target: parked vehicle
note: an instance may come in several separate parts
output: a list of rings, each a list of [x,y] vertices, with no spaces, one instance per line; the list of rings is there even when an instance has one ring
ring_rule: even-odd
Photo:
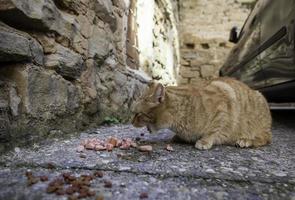
[[[295,0],[258,0],[254,8],[248,17],[239,34],[235,26],[230,33],[230,41],[236,43],[220,71],[220,75],[234,77],[248,84],[249,86],[262,92],[269,102],[295,102],[295,45],[294,41],[295,35]]]

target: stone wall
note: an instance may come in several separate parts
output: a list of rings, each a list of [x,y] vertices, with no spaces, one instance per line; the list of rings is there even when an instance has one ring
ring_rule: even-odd
[[[228,41],[230,29],[234,26],[241,28],[249,13],[254,4],[255,0],[180,0],[180,22],[179,26],[180,42],[181,66],[179,71],[178,82],[180,84],[188,84],[186,83],[198,84],[199,80],[204,79],[209,79],[213,77],[217,77],[219,69],[222,65],[233,44],[229,43]]]
[[[106,119],[117,119],[123,122],[128,121],[130,114],[130,106],[134,100],[140,93],[150,77],[138,70],[131,69],[126,65],[127,53],[126,46],[128,42],[127,36],[130,0],[0,0],[0,142],[15,141],[27,143],[41,137],[61,135],[75,131],[89,128],[100,124]],[[162,22],[161,31],[152,33],[156,39],[170,34],[171,27],[175,27],[174,22]],[[155,17],[165,21],[167,18],[162,19],[165,11],[162,4],[156,2]],[[160,56],[164,60],[176,66],[177,57],[170,58],[170,54]],[[175,36],[171,36],[165,44],[173,46],[175,42]],[[153,63],[159,63],[155,58],[150,67],[153,67]],[[139,65],[137,69],[145,67]],[[166,79],[171,82],[172,77]]]

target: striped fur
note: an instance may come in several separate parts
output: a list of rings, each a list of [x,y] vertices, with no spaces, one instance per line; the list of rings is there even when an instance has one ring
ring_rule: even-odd
[[[138,127],[147,126],[150,131],[155,132],[160,129],[168,128],[175,132],[177,137],[185,142],[194,143],[196,148],[201,149],[209,149],[214,145],[224,144],[233,145],[237,145],[241,147],[258,147],[270,143],[272,139],[271,128],[272,119],[268,105],[264,97],[257,91],[251,89],[244,84],[236,80],[229,78],[219,78],[204,82],[199,86],[169,86],[165,88],[159,83],[151,83],[149,87],[142,97],[136,103],[133,110],[136,114],[133,120],[133,126]]]

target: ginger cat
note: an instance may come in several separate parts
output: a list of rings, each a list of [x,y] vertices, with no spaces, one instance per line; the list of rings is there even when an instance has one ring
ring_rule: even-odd
[[[185,86],[172,86],[164,87],[161,83],[150,82],[147,89],[139,100],[133,105],[134,118],[132,122],[133,126],[138,127],[146,126],[149,131],[153,133],[160,129],[167,128],[175,132],[176,134],[175,138],[190,143],[195,143],[195,147],[199,149],[209,149],[214,145],[226,144],[231,145],[236,145],[240,147],[258,147],[271,143],[272,138],[271,127],[272,120],[268,105],[264,97],[257,91],[251,89],[241,82],[230,78],[219,78],[204,82],[198,86],[189,85]]]

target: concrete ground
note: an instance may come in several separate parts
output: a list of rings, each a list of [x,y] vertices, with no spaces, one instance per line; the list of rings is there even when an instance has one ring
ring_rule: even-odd
[[[25,149],[19,148],[0,157],[0,199],[6,200],[15,199],[27,200],[42,199],[68,199],[68,195],[47,194],[46,189],[49,182],[59,177],[61,173],[68,172],[76,176],[83,174],[92,174],[98,170],[103,172],[103,177],[97,177],[92,180],[89,188],[94,192],[94,196],[87,198],[89,199],[199,199],[286,199],[295,200],[295,111],[276,111],[272,114],[274,119],[273,132],[273,143],[265,147],[254,149],[243,149],[226,146],[217,146],[208,151],[201,151],[188,144],[171,144],[175,151],[169,152],[164,148],[173,134],[167,130],[158,135],[149,135],[145,129],[136,129],[128,125],[120,125],[109,127],[103,127],[88,133],[81,133],[80,137],[73,138],[66,140],[57,140],[46,144]],[[88,138],[95,138],[104,139],[110,136],[116,136],[120,138],[130,137],[140,139],[138,143],[152,145],[154,150],[150,153],[140,152],[136,149],[124,150],[116,149],[111,152],[103,151],[104,152],[87,151],[82,155],[75,150],[81,140]],[[41,181],[28,187],[25,173],[28,169],[36,176],[47,175],[50,181],[42,182]]]

